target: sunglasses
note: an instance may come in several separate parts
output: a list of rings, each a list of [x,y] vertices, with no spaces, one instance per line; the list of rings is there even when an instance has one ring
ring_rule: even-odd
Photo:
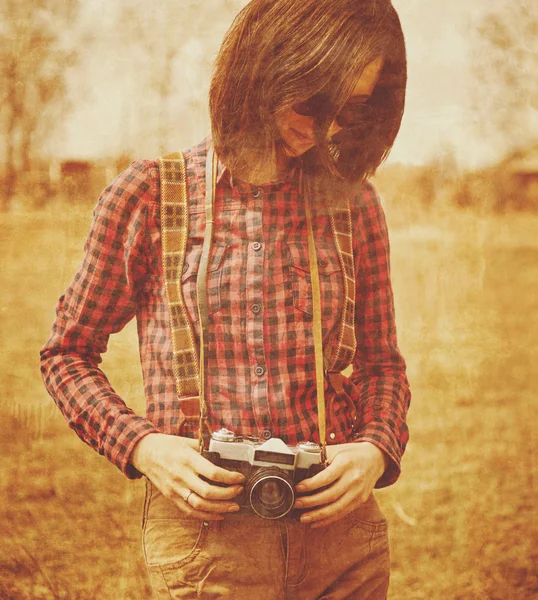
[[[329,114],[332,109],[332,102],[327,94],[319,93],[304,101],[296,104],[292,106],[293,111],[302,116],[315,117],[322,117]],[[355,103],[346,103],[339,113],[336,115],[335,120],[339,127],[344,128],[359,124],[369,112],[370,107],[364,102],[357,102]]]

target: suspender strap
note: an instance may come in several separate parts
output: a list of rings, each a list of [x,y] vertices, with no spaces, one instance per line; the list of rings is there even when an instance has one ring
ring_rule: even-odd
[[[344,285],[344,302],[337,347],[335,352],[331,356],[331,361],[327,366],[329,371],[340,372],[353,362],[356,350],[355,317],[355,267],[352,242],[353,238],[352,231],[351,213],[348,200],[346,207],[342,209],[330,211],[331,227],[337,251],[342,269]],[[329,344],[328,351],[333,350]]]
[[[313,331],[315,355],[315,364],[318,416],[318,422],[319,436],[321,448],[320,462],[324,464],[327,460],[326,447],[326,414],[324,389],[325,385],[323,357],[323,344],[321,320],[321,300],[319,282],[319,275],[314,241],[309,208],[307,208],[307,218],[309,254],[313,299],[314,331]]]
[[[325,383],[324,372],[323,343],[321,317],[321,295],[320,290],[318,265],[312,223],[312,217],[310,207],[310,198],[304,194],[308,239],[309,257],[313,303],[313,322],[314,326],[313,333],[314,341],[318,418],[318,426],[321,449],[320,462],[325,464],[327,460],[326,447],[326,414],[324,389]],[[304,191],[307,186],[303,186]]]
[[[327,344],[326,358],[327,378],[335,394],[330,394],[327,406],[327,435],[333,440],[337,434],[333,417],[334,416],[333,403],[337,396],[340,402],[345,402],[352,425],[352,434],[356,431],[358,424],[358,416],[357,407],[347,393],[343,384],[345,379],[341,372],[351,364],[355,355],[357,342],[355,331],[355,264],[353,250],[353,242],[351,212],[348,200],[344,209],[330,210],[331,227],[342,270],[344,287],[344,297],[343,308],[336,348],[334,350],[332,344]]]
[[[213,207],[216,184],[216,157],[212,145],[208,152],[206,163],[206,187],[205,204],[206,214],[204,239],[197,278],[197,303],[200,325],[200,420],[198,434],[200,453],[204,448],[204,442],[203,438],[204,426],[208,425],[208,413],[205,389],[205,358],[206,342],[205,335],[208,329],[207,282],[207,269],[211,247],[213,228]]]
[[[185,414],[191,415],[194,402],[198,404],[199,384],[199,373],[195,339],[193,329],[189,319],[183,296],[181,284],[188,234],[188,205],[185,161],[182,153],[174,153],[159,158],[159,166],[161,186],[161,227],[163,278],[168,302],[173,350],[173,366],[177,394]]]

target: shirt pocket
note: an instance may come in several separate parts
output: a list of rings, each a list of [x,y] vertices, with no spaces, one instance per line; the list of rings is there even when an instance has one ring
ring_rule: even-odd
[[[328,321],[336,322],[341,312],[343,297],[343,288],[342,271],[338,255],[335,248],[326,243],[316,245],[316,250],[321,294],[322,316],[324,324]],[[288,267],[289,279],[293,300],[294,307],[298,310],[312,316],[313,308],[308,242],[292,242],[288,241],[287,245],[289,261]]]
[[[185,302],[191,323],[198,322],[197,289],[197,281],[202,251],[202,243],[193,245],[187,253],[184,263],[182,277],[182,286]],[[207,274],[207,283],[208,315],[212,315],[221,309],[221,287],[223,260],[228,245],[225,243],[214,243],[211,248]]]

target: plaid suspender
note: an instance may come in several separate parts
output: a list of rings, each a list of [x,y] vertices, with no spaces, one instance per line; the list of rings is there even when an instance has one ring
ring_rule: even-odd
[[[343,274],[345,296],[337,348],[332,357],[326,357],[327,370],[340,372],[352,363],[356,351],[355,318],[355,269],[352,242],[352,232],[351,211],[348,203],[346,207],[337,211],[331,211],[330,218],[333,235]]]
[[[173,368],[178,398],[199,397],[199,374],[197,350],[192,324],[190,323],[182,291],[181,281],[188,235],[188,203],[185,160],[183,154],[178,152],[158,158],[161,184],[161,227],[163,276],[170,316],[170,322],[173,345]]]

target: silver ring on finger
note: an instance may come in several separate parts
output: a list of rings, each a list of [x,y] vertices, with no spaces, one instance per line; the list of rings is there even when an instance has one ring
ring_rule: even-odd
[[[188,494],[186,495],[184,499],[187,504],[189,504],[189,499],[191,495],[192,494],[194,493],[193,490],[189,490]]]

